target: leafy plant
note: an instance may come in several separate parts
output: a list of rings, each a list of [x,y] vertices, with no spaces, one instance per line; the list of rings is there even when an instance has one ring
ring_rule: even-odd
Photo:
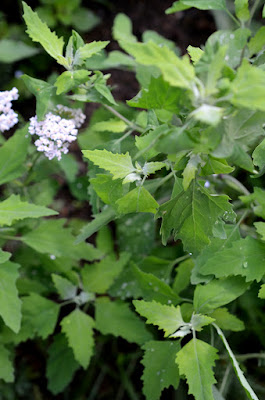
[[[3,134],[0,161],[0,180],[3,185],[0,207],[1,344],[0,349],[0,378],[6,382],[14,382],[15,372],[12,362],[17,346],[27,341],[38,343],[46,362],[47,389],[54,394],[66,393],[75,373],[92,365],[107,334],[142,347],[143,353],[143,394],[147,400],[159,399],[163,390],[171,386],[177,391],[183,380],[188,384],[187,392],[197,400],[219,400],[229,393],[228,377],[230,370],[229,359],[241,386],[239,397],[257,400],[264,389],[245,367],[238,364],[252,358],[264,358],[264,317],[263,313],[265,262],[265,193],[262,186],[265,169],[264,121],[265,101],[265,41],[264,26],[252,32],[251,21],[261,2],[235,0],[233,14],[224,0],[181,0],[174,3],[167,14],[193,8],[224,11],[235,24],[235,30],[214,32],[202,48],[188,47],[188,55],[181,56],[173,43],[153,32],[143,35],[142,43],[133,35],[131,21],[120,13],[114,21],[113,35],[122,50],[105,54],[106,41],[86,43],[75,30],[67,43],[47,26],[27,4],[23,2],[24,18],[29,36],[65,69],[52,83],[24,75],[22,81],[36,97],[36,116],[7,140]],[[116,102],[107,83],[110,75],[100,72],[109,67],[133,69],[139,82],[140,92],[124,105]],[[75,200],[75,205],[80,211],[88,201],[94,217],[88,222],[65,214],[58,198],[58,176],[65,182]],[[1,93],[2,110],[1,131],[6,131],[18,122],[10,103],[17,98],[14,90]],[[239,332],[244,330],[257,338],[259,344],[251,354],[233,354],[242,351]],[[87,168],[87,176],[79,175],[80,162],[69,153],[69,145],[77,138]],[[87,128],[77,134],[86,116],[77,108],[90,102],[101,105],[94,113]],[[129,398],[139,398],[122,369],[126,362],[118,359],[120,373]],[[102,373],[114,374],[103,366]],[[3,103],[11,95],[8,106]],[[93,386],[94,397],[98,388]]]

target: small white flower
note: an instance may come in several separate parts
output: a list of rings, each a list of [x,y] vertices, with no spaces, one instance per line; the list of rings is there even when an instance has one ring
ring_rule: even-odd
[[[12,102],[13,100],[17,100],[19,96],[18,93],[18,89],[14,87],[9,91],[0,91],[0,131],[3,132],[10,129],[11,128],[18,122],[17,114],[13,111],[12,106]]]
[[[66,154],[70,143],[76,140],[78,132],[77,128],[81,126],[85,119],[85,116],[80,109],[73,109],[60,105],[59,104],[56,108],[57,115],[50,112],[46,115],[43,121],[37,121],[37,116],[30,118],[29,134],[36,135],[39,137],[34,143],[37,148],[37,151],[44,152],[45,156],[50,160],[55,157],[60,161],[62,154]]]

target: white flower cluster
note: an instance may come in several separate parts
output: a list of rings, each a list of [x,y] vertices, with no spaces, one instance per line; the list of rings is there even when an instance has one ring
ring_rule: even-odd
[[[12,106],[12,102],[13,100],[17,100],[19,96],[17,88],[13,87],[12,90],[8,91],[0,91],[0,131],[3,132],[10,129],[12,127],[18,122],[17,114],[13,111]]]
[[[80,109],[72,109],[61,105],[57,105],[57,115],[50,112],[46,115],[43,121],[38,122],[37,116],[30,118],[29,134],[39,136],[39,139],[36,140],[34,144],[36,145],[38,151],[44,152],[45,156],[50,160],[55,157],[59,160],[61,159],[62,155],[68,153],[68,148],[70,143],[76,140],[76,137],[78,132],[77,128],[80,127],[86,118]]]

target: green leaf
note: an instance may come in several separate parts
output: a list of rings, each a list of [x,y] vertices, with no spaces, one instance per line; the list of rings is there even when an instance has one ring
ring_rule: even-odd
[[[262,240],[265,240],[265,223],[263,222],[255,222],[254,225],[259,235],[261,235]]]
[[[197,8],[201,10],[226,10],[226,4],[225,0],[178,0],[180,1],[175,1],[172,6],[168,9],[166,11],[167,14],[169,14],[187,9],[193,7]]]
[[[17,130],[15,134],[2,145],[0,149],[0,185],[8,182],[21,176],[25,171],[24,163],[27,156],[27,151],[30,140],[31,139],[27,136],[28,126],[27,124],[24,128]]]
[[[42,120],[47,112],[50,104],[50,100],[52,95],[54,94],[55,90],[54,86],[44,81],[34,78],[31,77],[25,74],[21,76],[21,77],[27,88],[36,98],[36,113],[39,120]]]
[[[183,91],[177,88],[171,86],[161,76],[157,78],[151,77],[150,83],[148,87],[143,89],[133,98],[127,102],[129,106],[147,109],[163,109],[174,112],[178,112],[180,107],[179,104],[183,98]]]
[[[180,302],[180,297],[171,289],[169,285],[162,280],[157,277],[152,273],[144,272],[135,266],[133,269],[133,272],[137,280],[139,285],[142,292],[142,297],[147,300],[154,300],[159,302],[163,304],[172,304],[170,303],[176,304]]]
[[[9,39],[3,39],[1,40],[0,41],[0,62],[5,63],[11,63],[16,62],[22,59],[31,57],[39,53],[39,50],[33,47],[29,46],[23,42],[21,41]]]
[[[99,250],[95,249],[91,244],[85,243],[81,243],[77,245],[74,244],[75,237],[71,233],[71,229],[62,227],[65,223],[65,219],[50,220],[43,220],[38,227],[24,235],[21,239],[29,246],[41,253],[46,253],[52,255],[52,257],[65,257],[76,260],[83,259],[90,261],[100,258],[102,254]]]
[[[118,199],[122,197],[124,193],[124,187],[121,180],[117,180],[113,181],[112,177],[110,175],[98,174],[97,174],[96,178],[94,178],[90,179],[90,182],[97,195],[98,195],[105,204],[109,204],[115,207],[115,203]]]
[[[10,360],[10,355],[11,357],[10,351],[1,344],[0,347],[0,379],[2,379],[6,382],[9,383],[14,382],[14,368],[12,363]]]
[[[195,290],[194,297],[194,307],[196,312],[203,313],[207,313],[212,310],[229,303],[234,300],[241,295],[246,291],[249,285],[243,278],[239,277],[230,277],[224,279],[214,280],[209,283],[205,285],[197,285]]]
[[[11,258],[11,253],[4,251],[1,249],[0,250],[0,264],[4,263],[9,260],[10,256]]]
[[[64,335],[59,334],[54,337],[54,340],[48,350],[48,356],[47,363],[46,376],[48,380],[48,389],[55,395],[63,391],[66,387],[71,381],[74,373],[79,367],[79,365],[74,358],[72,349],[68,347],[67,341]]]
[[[133,300],[133,303],[138,313],[148,319],[146,322],[148,324],[152,324],[157,326],[165,332],[164,335],[166,337],[175,333],[181,326],[186,325],[182,318],[181,311],[179,306],[176,307],[167,305],[163,305],[155,301],[149,302],[142,300]]]
[[[60,308],[59,304],[56,303],[41,296],[36,293],[32,293],[28,296],[23,298],[22,310],[23,314],[22,323],[22,333],[25,329],[30,332],[29,337],[33,337],[35,333],[43,339],[46,339],[49,335],[53,333],[58,319]]]
[[[98,132],[105,132],[105,131],[117,133],[121,133],[125,131],[127,127],[127,125],[124,121],[117,119],[113,118],[106,121],[102,121],[98,122],[93,125],[93,130],[97,131]]]
[[[245,204],[248,204],[253,202],[253,210],[255,214],[265,219],[265,190],[262,190],[264,189],[258,187],[254,187],[254,192],[248,195],[239,197],[241,201]]]
[[[114,21],[113,28],[112,32],[113,38],[119,42],[121,41],[132,42],[137,42],[137,38],[133,35],[132,30],[132,24],[130,18],[126,15],[122,13],[120,13],[115,17]]]
[[[56,274],[52,274],[52,278],[54,285],[56,288],[62,300],[64,300],[71,299],[75,297],[77,293],[77,286],[73,285],[69,280]]]
[[[262,298],[260,299],[265,299],[265,284],[261,285],[258,295],[258,297]]]
[[[253,55],[258,53],[262,50],[265,45],[265,27],[263,26],[262,28],[261,26],[255,35],[255,36],[251,38],[248,45],[250,52],[250,56],[254,56]]]
[[[214,274],[216,278],[234,275],[240,275],[246,278],[247,283],[254,280],[260,281],[265,273],[265,268],[264,264],[265,256],[265,244],[249,236],[244,239],[239,240],[234,242],[230,248],[222,248],[206,260],[204,264],[200,269],[200,273],[206,275]]]
[[[243,322],[235,316],[229,313],[229,311],[225,308],[219,308],[215,310],[209,315],[216,320],[216,324],[222,329],[230,330],[235,332],[242,331],[246,328]]]
[[[163,244],[167,243],[173,229],[174,240],[179,238],[183,241],[184,247],[188,252],[197,253],[210,243],[210,239],[212,236],[212,230],[215,223],[220,216],[226,219],[234,219],[234,214],[231,205],[228,201],[228,197],[224,195],[220,196],[212,195],[200,185],[193,181],[186,191],[182,190],[177,196],[160,206],[157,217],[162,217],[162,222],[161,231]]]
[[[205,315],[199,314],[193,314],[190,322],[192,326],[193,329],[200,332],[202,329],[202,327],[206,326],[213,323],[216,320],[213,318]]]
[[[121,273],[126,264],[128,263],[130,256],[128,253],[121,253],[119,260],[116,260],[114,255],[109,255],[99,262],[93,264],[85,265],[81,272],[84,288],[85,290],[101,294],[105,293],[112,284],[117,276]]]
[[[191,89],[192,83],[194,80],[195,75],[194,68],[191,64],[188,57],[178,58],[174,52],[165,46],[160,46],[151,41],[146,43],[134,43],[122,42],[122,47],[130,54],[135,57],[136,61],[140,64],[145,65],[153,65],[160,69],[161,72],[165,81],[169,83],[173,86],[187,89]]]
[[[72,348],[76,360],[85,370],[88,366],[93,352],[94,341],[93,336],[93,328],[95,323],[93,319],[79,309],[75,309],[61,321],[62,331],[66,336],[70,347]]]
[[[261,141],[261,142],[255,149],[252,154],[253,160],[254,165],[258,166],[261,169],[263,169],[265,165],[265,139]]]
[[[249,20],[250,16],[248,4],[248,0],[235,0],[235,12],[237,17],[240,21],[245,22]]]
[[[234,171],[234,167],[229,166],[225,159],[221,159],[215,158],[209,155],[209,157],[206,163],[201,169],[201,175],[221,174],[228,174]]]
[[[174,293],[178,294],[184,290],[186,289],[186,288],[190,283],[190,278],[191,272],[194,267],[194,262],[191,258],[180,263],[176,268],[176,276],[174,280],[173,287]]]
[[[201,158],[200,156],[196,154],[192,154],[182,174],[183,176],[183,187],[185,191],[187,190],[191,182],[195,179],[196,173],[199,167],[199,166],[202,162]]]
[[[106,225],[110,222],[115,219],[116,215],[116,213],[112,207],[106,207],[101,213],[94,216],[94,219],[83,227],[80,233],[76,238],[76,239],[75,243],[78,244],[88,238],[102,227]]]
[[[92,42],[84,45],[78,48],[78,49],[75,54],[74,61],[74,65],[81,65],[88,59],[94,55],[98,53],[103,49],[109,44],[109,41],[94,41]]]
[[[140,345],[153,338],[147,329],[145,324],[130,308],[128,304],[118,300],[112,301],[106,297],[101,297],[96,300],[96,312],[95,316],[96,324],[96,329],[100,331],[104,335],[111,334],[117,337],[121,337],[131,343],[136,343]]]
[[[122,214],[134,213],[137,212],[149,212],[155,214],[159,205],[153,197],[143,186],[139,186],[134,189],[120,199],[116,201],[118,208],[118,212]]]
[[[177,353],[176,362],[179,367],[179,371],[181,375],[185,375],[189,388],[189,394],[193,394],[196,400],[214,400],[212,390],[212,386],[216,381],[212,369],[215,363],[215,360],[219,358],[217,355],[217,350],[208,344],[200,340],[194,338]]]
[[[189,45],[187,49],[189,55],[193,63],[196,64],[200,59],[204,53],[204,51],[198,47],[194,47],[190,45]]]
[[[171,385],[177,390],[179,383],[179,372],[178,367],[175,362],[176,353],[180,350],[180,343],[177,341],[149,341],[142,346],[142,348],[145,352],[141,362],[144,366],[144,369],[142,377],[143,383],[143,392],[147,400],[159,400],[163,390]]]
[[[16,286],[16,282],[19,276],[18,270],[20,265],[8,261],[0,265],[0,305],[1,303],[0,311],[0,315],[6,325],[10,328],[16,333],[19,331],[21,322],[21,302],[18,296],[18,291]]]
[[[167,164],[163,162],[146,162],[142,168],[142,173],[146,176],[150,176],[148,175],[153,174],[157,171],[160,170],[165,167],[167,167]]]
[[[54,85],[57,89],[56,93],[57,95],[68,92],[74,88],[78,87],[80,84],[84,83],[88,80],[88,76],[90,73],[90,71],[82,70],[79,70],[75,71],[66,71],[61,74],[57,79]]]
[[[26,202],[20,201],[20,196],[16,195],[12,195],[7,199],[0,203],[0,225],[7,225],[9,226],[15,221],[27,218],[37,218],[45,216],[57,215],[58,213],[55,211],[42,206],[40,206]]]
[[[249,398],[253,400],[259,400],[247,381],[243,373],[240,368],[238,363],[221,329],[216,325],[214,324],[215,327],[225,346],[230,358],[235,372],[248,397]]]
[[[244,59],[242,64],[239,68],[236,77],[231,84],[230,88],[233,94],[231,101],[235,106],[239,106],[244,107],[251,109],[265,111],[265,71],[257,67],[251,65]]]
[[[37,13],[32,11],[32,9],[24,2],[22,2],[24,12],[23,17],[27,26],[27,31],[26,31],[32,40],[41,44],[47,53],[52,57],[56,59],[59,64],[65,65],[65,60],[63,56],[63,50],[64,42],[63,38],[58,38],[54,32],[51,32],[46,23],[42,22]]]
[[[214,126],[218,125],[222,118],[224,110],[222,108],[206,104],[204,104],[198,108],[191,113],[190,116],[199,121],[210,125]]]
[[[113,153],[106,150],[83,150],[82,152],[84,156],[94,163],[96,165],[108,171],[113,175],[113,179],[125,178],[126,176],[135,171],[135,167],[133,166],[131,158],[128,152],[124,154]]]

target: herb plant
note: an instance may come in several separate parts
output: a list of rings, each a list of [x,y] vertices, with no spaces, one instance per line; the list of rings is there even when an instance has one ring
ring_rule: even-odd
[[[265,261],[265,191],[262,186],[265,169],[265,27],[251,24],[254,14],[263,6],[260,1],[234,0],[232,11],[223,0],[179,0],[166,13],[178,12],[193,7],[227,13],[235,29],[217,31],[209,37],[203,48],[187,47],[188,54],[181,57],[174,43],[151,31],[144,33],[142,43],[133,35],[130,20],[123,13],[116,16],[112,35],[122,50],[105,53],[108,41],[86,43],[75,30],[67,43],[53,32],[27,4],[23,3],[27,34],[58,62],[61,74],[46,81],[24,75],[20,78],[36,98],[36,115],[27,123],[20,120],[18,130],[7,139],[3,134],[0,152],[0,182],[2,186],[0,209],[0,237],[2,248],[0,253],[1,379],[6,383],[16,380],[13,361],[19,344],[30,340],[38,343],[46,360],[47,387],[52,394],[66,393],[76,371],[87,369],[99,350],[102,338],[109,334],[141,347],[143,392],[146,400],[158,400],[164,389],[173,386],[177,397],[185,390],[197,400],[218,400],[231,397],[228,380],[232,366],[239,383],[235,398],[256,400],[264,394],[264,388],[243,363],[250,358],[263,358],[264,337]],[[139,93],[124,104],[116,102],[107,83],[109,76],[101,71],[112,68],[134,70],[140,87]],[[89,202],[94,218],[73,218],[64,211],[58,194],[58,176],[65,181],[81,214]],[[0,129],[4,133],[19,121],[10,101],[18,97],[16,89],[0,93]],[[88,169],[82,174],[78,171],[80,163],[69,150],[70,143],[77,140]],[[99,105],[84,130],[84,107],[87,102]],[[254,353],[244,354],[244,339],[249,335],[255,342]],[[133,388],[125,385],[127,399],[139,398]]]

